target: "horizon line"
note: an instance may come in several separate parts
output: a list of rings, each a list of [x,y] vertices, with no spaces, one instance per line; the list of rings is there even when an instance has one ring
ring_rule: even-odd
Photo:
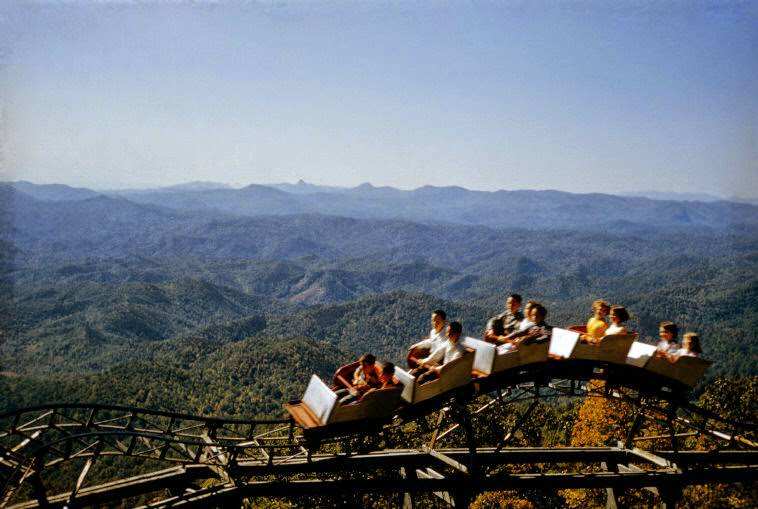
[[[712,193],[688,191],[684,192],[651,190],[640,190],[617,192],[576,192],[553,188],[545,188],[541,189],[529,188],[487,190],[454,185],[439,185],[427,184],[413,188],[406,188],[387,185],[374,185],[369,181],[353,186],[326,184],[317,184],[300,179],[295,182],[278,182],[264,183],[254,182],[243,184],[236,182],[228,182],[204,180],[191,180],[162,185],[108,186],[90,186],[60,182],[35,182],[28,179],[22,178],[1,182],[10,184],[25,183],[37,186],[64,186],[74,189],[81,189],[101,193],[124,193],[145,192],[186,188],[193,186],[215,186],[219,189],[238,190],[253,186],[267,187],[276,189],[280,186],[325,188],[324,191],[335,190],[348,191],[363,188],[384,189],[405,192],[414,192],[425,188],[444,189],[459,189],[470,192],[494,193],[499,192],[554,192],[578,195],[592,195],[597,194],[624,197],[633,197],[664,200],[672,200],[667,195],[680,197],[681,201],[701,201],[705,198],[711,201],[758,201],[758,196],[726,196]],[[208,189],[197,189],[195,191],[212,190]],[[662,198],[650,198],[658,195]],[[193,189],[184,189],[189,192]]]

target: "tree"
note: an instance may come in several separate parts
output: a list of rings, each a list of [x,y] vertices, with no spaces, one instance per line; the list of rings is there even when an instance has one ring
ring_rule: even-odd
[[[526,499],[520,498],[516,492],[512,491],[504,491],[502,492],[488,492],[480,494],[469,507],[469,509],[535,509],[534,504]]]

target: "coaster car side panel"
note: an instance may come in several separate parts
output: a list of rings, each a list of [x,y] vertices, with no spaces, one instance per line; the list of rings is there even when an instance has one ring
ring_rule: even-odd
[[[342,405],[337,404],[328,422],[329,424],[362,419],[374,419],[392,416],[400,402],[401,388],[391,388],[389,389],[379,389],[368,392],[361,399],[356,402]]]
[[[491,343],[478,339],[470,337],[465,337],[463,345],[475,351],[472,370],[487,375],[493,373],[493,367],[497,353],[497,346]]]
[[[544,362],[548,360],[548,356],[550,341],[541,341],[543,342],[523,343],[518,347],[517,353],[518,366],[525,366],[531,364]],[[496,368],[500,369],[499,364]],[[504,355],[502,358],[506,358]]]
[[[621,334],[606,336],[596,345],[581,342],[576,345],[570,358],[597,361],[603,361],[621,365],[625,364],[628,353],[635,339],[634,335]]]
[[[492,374],[513,368],[534,363],[544,362],[547,358],[549,342],[527,343],[519,345],[516,349],[511,349],[511,344],[497,345],[478,339],[467,337],[464,342],[465,346],[475,351],[475,357],[473,365],[474,372],[479,376]]]
[[[412,376],[403,370],[396,368],[396,377],[404,383],[403,400],[411,404],[418,403],[434,397],[452,389],[466,385],[471,381],[471,373],[475,355],[473,350],[468,349],[461,357],[443,365],[440,371],[438,379],[421,384]]]
[[[695,386],[708,370],[712,362],[701,358],[682,356],[674,363],[662,358],[654,357],[649,360],[645,368],[646,370],[677,381],[691,388]]]

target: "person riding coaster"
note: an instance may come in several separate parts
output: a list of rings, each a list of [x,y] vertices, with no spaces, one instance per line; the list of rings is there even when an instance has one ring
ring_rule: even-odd
[[[432,312],[431,319],[431,329],[429,335],[425,338],[413,344],[408,348],[407,359],[409,368],[415,368],[419,366],[418,361],[428,356],[437,348],[444,345],[447,341],[446,328],[446,312],[440,309],[438,309]]]
[[[691,389],[704,375],[711,362],[698,358],[700,346],[689,337],[687,347],[676,353],[676,362],[672,362],[673,355],[662,355],[661,351],[675,336],[668,321],[661,324],[662,343],[657,346],[635,341],[637,335],[633,333],[607,335],[596,345],[579,341],[580,333],[552,327],[545,323],[546,309],[538,303],[530,313],[530,327],[514,334],[514,343],[497,345],[481,339],[462,338],[462,327],[459,322],[451,322],[445,330],[438,326],[444,323],[443,312],[433,312],[433,338],[426,338],[422,343],[445,337],[444,344],[416,361],[416,368],[407,372],[387,362],[377,364],[373,355],[367,354],[358,361],[342,367],[334,375],[335,386],[329,387],[313,374],[302,399],[289,402],[285,407],[295,423],[312,435],[339,433],[349,430],[365,431],[370,424],[380,426],[397,416],[405,418],[429,411],[454,394],[472,394],[465,387],[470,386],[476,392],[496,389],[523,379],[531,373],[543,377],[546,371],[557,369],[559,373],[582,377],[596,372],[613,373],[617,380],[629,380],[633,387],[641,385],[647,390],[660,390],[675,394]],[[502,350],[512,344],[517,347],[508,353]]]
[[[426,357],[417,361],[418,365],[415,369],[411,370],[411,374],[417,377],[418,384],[421,384],[439,378],[440,371],[444,365],[461,357],[465,352],[465,347],[459,342],[462,331],[462,326],[459,322],[455,321],[449,324],[446,331],[448,340],[445,344],[440,345]]]
[[[352,374],[352,381],[347,381],[348,370],[339,370],[335,375],[335,384],[333,388],[335,392],[340,398],[339,403],[344,404],[350,401],[358,399],[365,393],[370,390],[381,386],[380,373],[377,369],[375,355],[368,353],[361,356]]]

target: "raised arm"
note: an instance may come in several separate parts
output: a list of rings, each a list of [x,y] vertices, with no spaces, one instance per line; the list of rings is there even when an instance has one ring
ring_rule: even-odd
[[[433,367],[441,362],[444,357],[446,347],[447,346],[443,344],[438,346],[435,350],[430,353],[430,355],[423,359],[419,360],[419,365],[429,367]]]
[[[428,349],[432,347],[433,342],[432,338],[427,337],[413,344],[409,347],[409,351],[410,350],[417,348],[424,348]]]

